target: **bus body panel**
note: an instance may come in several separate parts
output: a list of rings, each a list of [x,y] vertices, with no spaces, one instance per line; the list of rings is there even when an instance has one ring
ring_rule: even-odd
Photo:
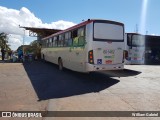
[[[100,61],[98,60],[102,60],[102,63],[101,64],[107,64],[105,65],[112,64],[122,64],[123,60],[123,53],[124,47],[123,43],[114,42],[110,43],[106,42],[98,42],[94,41],[93,43],[94,63],[96,64],[100,64],[98,62]],[[99,47],[100,46],[102,47]]]
[[[66,65],[66,67],[72,70],[80,72],[85,71],[85,62],[84,62],[86,57],[85,53],[86,53],[84,48],[77,47],[79,48],[74,48],[70,51],[69,58],[69,64]]]
[[[130,64],[144,64],[145,60],[144,62],[144,55],[145,47],[132,47],[132,49],[129,49],[128,54],[129,52],[129,56]]]
[[[58,58],[62,58],[63,66],[64,67],[70,69],[74,71],[78,71],[80,72],[85,71],[85,49],[81,48],[69,48],[65,47],[67,48],[60,48],[54,49],[56,48],[52,49],[54,48],[43,48],[42,53],[43,54],[45,55],[45,60],[51,62],[55,64],[58,64]],[[67,54],[67,58],[66,56]]]

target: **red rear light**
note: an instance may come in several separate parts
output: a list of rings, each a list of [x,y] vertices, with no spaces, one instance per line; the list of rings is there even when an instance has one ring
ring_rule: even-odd
[[[126,59],[128,58],[128,51],[126,50],[124,50],[124,53],[123,58]]]
[[[94,64],[93,54],[93,50],[91,50],[90,52],[89,50],[88,56],[88,60],[90,64]]]
[[[93,53],[93,50],[89,52],[90,55],[94,54]]]
[[[94,56],[90,55],[90,59],[94,58],[92,57]]]

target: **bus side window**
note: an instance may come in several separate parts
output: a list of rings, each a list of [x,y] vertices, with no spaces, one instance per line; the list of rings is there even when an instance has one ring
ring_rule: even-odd
[[[65,33],[64,38],[64,47],[68,46],[69,33]]]
[[[58,43],[58,36],[56,36],[55,38],[54,36],[55,43],[55,47],[57,47]]]
[[[45,40],[45,48],[47,48],[47,40]]]
[[[45,48],[45,44],[44,40],[40,43],[42,43],[42,48]]]
[[[63,46],[63,42],[64,38],[63,35],[59,35],[59,37],[58,46],[61,47]]]
[[[62,34],[61,42],[61,46],[64,46],[65,42],[64,44],[64,34]]]
[[[132,49],[132,35],[127,35],[127,44],[129,47],[129,49]]]
[[[58,39],[58,47],[60,47],[61,43],[61,39],[60,41],[61,37],[59,34],[57,41]]]
[[[66,46],[72,46],[73,41],[72,37],[71,33],[72,34],[70,31],[68,34],[68,40],[67,44],[69,45]]]
[[[53,37],[52,40],[52,46],[53,48],[55,43],[53,42],[55,42]]]
[[[74,33],[72,34],[73,40],[73,46],[78,46],[78,30],[75,30],[71,33]]]
[[[52,47],[52,38],[49,38],[49,47]]]
[[[47,48],[49,43],[48,38],[46,41],[46,48]]]
[[[132,35],[127,35],[127,45],[130,46],[132,45],[131,36]]]
[[[84,27],[79,29],[78,30],[78,45],[83,46],[85,43],[85,32],[84,34],[85,30]]]

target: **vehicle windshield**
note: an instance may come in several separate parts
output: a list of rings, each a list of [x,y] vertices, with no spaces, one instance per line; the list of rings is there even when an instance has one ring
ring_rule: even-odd
[[[109,41],[107,40],[112,41],[123,41],[124,34],[123,31],[124,33],[123,26],[121,25],[106,23],[94,23],[94,40],[99,41]]]
[[[132,38],[132,45],[135,46],[144,46],[145,44],[145,36],[143,35],[133,35]]]

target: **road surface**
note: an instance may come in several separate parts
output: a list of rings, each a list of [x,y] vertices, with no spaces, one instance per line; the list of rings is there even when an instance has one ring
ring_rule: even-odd
[[[160,111],[160,76],[159,72],[160,70],[160,66],[146,65],[129,65],[125,66],[126,69],[122,71],[111,71],[95,72],[88,74],[80,73],[71,71],[66,69],[63,71],[59,71],[57,66],[53,64],[36,61],[35,62],[19,63],[0,63],[0,111]],[[160,119],[156,117],[154,118],[148,117],[136,118],[132,117],[130,118],[118,117],[120,118],[114,117],[111,118],[107,117],[96,117],[92,118],[88,117],[73,117],[75,118],[69,117],[49,117],[45,118],[36,118],[42,120],[52,120],[50,119],[59,120],[91,120],[89,119],[98,120],[121,120],[125,119],[138,120],[157,120]],[[22,118],[28,120],[35,118]]]

